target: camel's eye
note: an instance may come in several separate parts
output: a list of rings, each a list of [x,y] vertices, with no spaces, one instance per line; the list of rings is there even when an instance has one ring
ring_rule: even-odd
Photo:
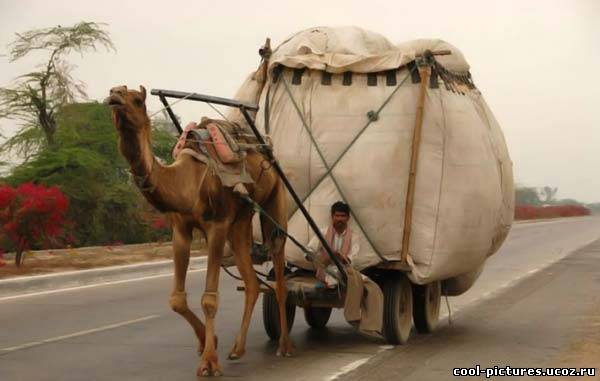
[[[141,107],[145,104],[144,103],[141,98],[136,98],[138,97],[134,98],[134,104],[139,107]]]

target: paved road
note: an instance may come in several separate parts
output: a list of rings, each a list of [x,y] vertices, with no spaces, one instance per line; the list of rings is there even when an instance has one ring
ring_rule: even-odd
[[[363,378],[376,373],[363,373],[375,364],[384,369],[383,361],[400,352],[408,359],[420,358],[420,370],[431,369],[431,373],[420,373],[415,379],[446,374],[452,361],[442,361],[434,367],[426,366],[427,341],[435,340],[436,355],[456,353],[490,353],[501,363],[502,354],[510,353],[513,348],[503,347],[504,351],[488,350],[495,343],[531,346],[545,336],[539,330],[531,333],[524,329],[524,322],[531,318],[542,319],[540,309],[531,308],[508,324],[491,324],[494,334],[478,343],[469,327],[476,326],[481,330],[481,319],[494,321],[495,315],[488,309],[508,294],[512,295],[512,306],[520,299],[534,298],[526,286],[529,279],[537,279],[547,266],[563,258],[573,250],[600,237],[600,218],[580,218],[565,220],[515,225],[507,241],[498,254],[491,258],[477,285],[463,296],[450,299],[456,323],[451,327],[442,326],[439,333],[429,338],[417,337],[406,347],[391,349],[383,341],[360,336],[344,321],[340,311],[333,315],[327,331],[317,332],[308,329],[299,309],[292,333],[297,352],[293,358],[274,357],[275,345],[268,341],[262,327],[260,305],[258,304],[249,333],[247,355],[236,363],[225,359],[239,326],[241,316],[242,296],[234,290],[237,282],[223,275],[217,327],[221,345],[219,350],[226,375],[223,379],[300,380],[327,380],[363,365],[343,378],[358,374]],[[0,300],[0,380],[193,380],[197,363],[194,337],[186,323],[168,308],[167,302],[171,281],[171,277],[157,277],[148,279],[36,296]],[[189,288],[190,304],[198,306],[205,275],[202,269],[197,269],[190,275]],[[548,290],[535,296],[538,303],[556,306],[551,313],[561,309],[561,303],[571,300],[569,293],[553,293]],[[519,329],[519,339],[516,343],[501,339],[513,333],[515,329]],[[583,295],[599,291],[582,288],[575,291]],[[546,289],[544,282],[535,284],[535,289]],[[403,369],[415,369],[408,362]]]

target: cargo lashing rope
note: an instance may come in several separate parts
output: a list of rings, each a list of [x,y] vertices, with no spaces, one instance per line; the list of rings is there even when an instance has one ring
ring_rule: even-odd
[[[416,65],[409,69],[409,71],[402,81],[399,83],[376,111],[371,110],[367,114],[368,121],[337,158],[330,167],[327,162],[308,125],[296,101],[293,96],[283,74],[280,77],[286,92],[292,102],[305,130],[310,138],[312,143],[315,147],[320,157],[322,162],[326,169],[326,173],[317,181],[315,185],[304,198],[302,201],[306,201],[312,194],[315,189],[329,176],[343,199],[347,200],[332,172],[335,167],[369,126],[373,122],[378,120],[380,113],[391,100],[398,90],[406,81],[416,68]],[[365,230],[363,226],[351,209],[351,214],[359,228],[377,256],[384,262],[390,262],[377,249]]]
[[[274,291],[274,288],[269,284],[265,281],[261,279],[258,275],[260,275],[266,278],[267,278],[267,275],[260,272],[256,270],[254,270],[257,275],[258,273],[257,278],[258,282],[264,285],[270,289],[272,291]],[[243,282],[243,278],[239,276],[237,276],[231,272],[229,271],[227,267],[222,265],[223,270],[230,276],[235,279]]]

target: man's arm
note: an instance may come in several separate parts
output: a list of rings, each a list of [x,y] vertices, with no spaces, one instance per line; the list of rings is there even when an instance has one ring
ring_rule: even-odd
[[[354,262],[360,250],[360,240],[358,235],[353,232],[351,245],[351,249],[349,254],[348,257],[351,262]]]
[[[318,252],[320,250],[321,246],[320,242],[317,236],[315,235],[314,235],[306,247],[314,253]]]
[[[311,251],[316,254],[321,250],[322,246],[320,242],[320,241],[316,235],[314,235],[307,245],[307,248]],[[322,234],[325,235],[327,231],[327,228],[321,229],[320,229]]]

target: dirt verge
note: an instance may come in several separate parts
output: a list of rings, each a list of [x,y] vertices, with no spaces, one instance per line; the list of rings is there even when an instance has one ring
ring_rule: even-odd
[[[102,267],[172,259],[172,250],[170,241],[165,243],[150,243],[130,245],[88,247],[56,250],[50,250],[32,251],[25,254],[24,262],[20,267],[16,267],[11,255],[5,255],[3,260],[0,260],[0,280],[13,277],[33,275]],[[199,242],[192,245],[192,257],[205,255],[204,245]]]

